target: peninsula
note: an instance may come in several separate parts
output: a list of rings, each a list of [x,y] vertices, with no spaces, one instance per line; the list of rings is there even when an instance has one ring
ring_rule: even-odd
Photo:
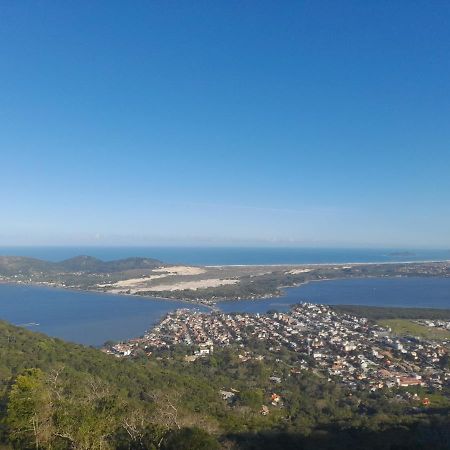
[[[211,305],[220,300],[238,300],[280,296],[283,288],[296,286],[311,281],[333,279],[375,277],[450,277],[450,261],[386,263],[324,264],[235,266],[195,266],[176,264],[170,264],[151,258],[132,258],[110,261],[104,261],[88,256],[79,256],[59,262],[50,262],[32,258],[15,256],[0,256],[0,282],[9,283],[29,283],[66,288],[104,292],[114,294],[124,294],[176,299]]]

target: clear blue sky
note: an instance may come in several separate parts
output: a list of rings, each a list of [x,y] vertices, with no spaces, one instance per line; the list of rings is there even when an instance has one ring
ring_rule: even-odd
[[[0,244],[153,244],[182,243],[365,246],[450,247],[450,1],[210,1],[107,1],[0,1]]]

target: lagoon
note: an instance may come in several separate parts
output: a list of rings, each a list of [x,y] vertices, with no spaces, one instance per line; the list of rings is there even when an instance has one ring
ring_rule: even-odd
[[[362,278],[314,281],[292,288],[285,289],[285,294],[281,297],[268,299],[221,302],[217,305],[225,312],[265,312],[270,309],[275,309],[279,311],[286,311],[290,305],[302,301],[321,304],[336,305],[340,304],[373,306],[433,308],[450,309],[450,278],[396,277],[394,278]]]
[[[108,340],[121,340],[128,339],[142,335],[145,331],[154,325],[168,312],[178,308],[194,308],[207,312],[207,308],[198,307],[179,301],[143,298],[135,296],[127,296],[27,285],[0,284],[0,319],[40,332],[69,341],[86,345],[99,346]]]
[[[0,284],[0,319],[66,340],[87,345],[99,346],[108,340],[123,340],[141,335],[155,324],[168,312],[178,308],[194,308],[201,311],[210,310],[180,301],[143,297],[116,295],[28,285]],[[264,313],[271,309],[282,311],[288,310],[291,304],[303,301],[326,304],[343,304],[400,307],[425,307],[450,309],[450,278],[362,278],[312,282],[293,288],[286,289],[285,294],[277,298],[220,302],[216,305],[224,312],[243,312]]]

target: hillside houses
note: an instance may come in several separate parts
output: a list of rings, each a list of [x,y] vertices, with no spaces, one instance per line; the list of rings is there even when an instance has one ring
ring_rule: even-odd
[[[374,390],[399,386],[432,386],[439,389],[450,380],[450,373],[441,363],[449,352],[446,346],[438,342],[392,336],[387,330],[364,318],[338,313],[328,306],[304,303],[292,307],[288,313],[259,314],[240,313],[228,314],[219,312],[203,313],[182,309],[170,313],[152,330],[139,340],[134,340],[131,347],[121,344],[114,349],[122,356],[129,356],[139,349],[149,351],[184,344],[192,347],[193,357],[206,357],[213,352],[213,347],[236,346],[246,348],[244,344],[252,340],[263,342],[268,351],[276,355],[283,348],[297,355],[298,364],[292,370],[309,370],[326,375],[330,381],[342,382],[352,389],[365,389]],[[240,358],[241,364],[251,359],[250,353],[244,351]]]

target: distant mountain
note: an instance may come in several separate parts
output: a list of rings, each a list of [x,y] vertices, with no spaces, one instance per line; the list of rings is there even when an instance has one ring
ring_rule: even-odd
[[[9,276],[13,276],[19,274],[23,275],[28,274],[39,272],[46,273],[52,271],[53,263],[33,258],[18,256],[0,256],[0,275]]]
[[[163,262],[159,260],[151,258],[131,257],[129,258],[111,261],[106,262],[105,265],[108,271],[114,272],[117,271],[121,271],[137,269],[151,269],[163,265]]]
[[[58,269],[65,271],[76,272],[97,272],[101,269],[103,269],[106,263],[99,259],[89,256],[84,255],[80,255],[60,262],[55,265]]]
[[[136,269],[151,269],[162,265],[163,264],[160,260],[149,258],[132,258],[110,261],[105,261],[86,255],[82,255],[59,262],[51,262],[27,257],[15,256],[0,256],[0,275],[6,276],[23,275],[30,275],[38,273],[45,274],[64,272],[101,273],[106,273],[119,272]]]

